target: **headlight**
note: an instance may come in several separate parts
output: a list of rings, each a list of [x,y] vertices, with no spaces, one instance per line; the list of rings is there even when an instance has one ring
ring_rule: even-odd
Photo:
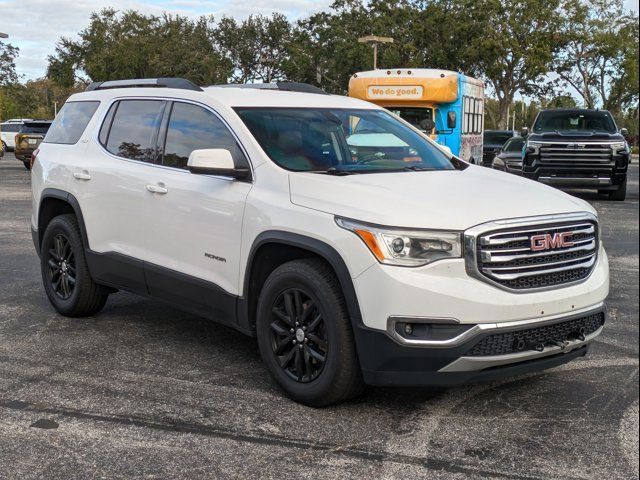
[[[625,150],[626,148],[626,142],[618,142],[610,144],[611,149],[615,152],[619,150]]]
[[[461,233],[456,232],[398,229],[365,224],[341,218],[336,218],[336,222],[340,227],[353,232],[364,242],[379,262],[385,264],[411,267],[422,266],[442,259],[462,257]]]
[[[543,144],[542,142],[531,141],[527,141],[525,147],[525,152],[537,154],[538,153],[540,148]]]

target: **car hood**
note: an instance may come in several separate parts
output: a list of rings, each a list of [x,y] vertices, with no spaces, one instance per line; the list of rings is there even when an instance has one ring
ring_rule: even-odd
[[[624,137],[619,133],[593,132],[554,131],[552,132],[531,133],[527,138],[528,141],[538,141],[542,142],[549,141],[571,142],[580,141],[590,142],[607,141],[625,141]]]
[[[290,173],[290,193],[292,203],[339,216],[376,224],[400,227],[463,230],[478,224],[501,219],[584,211],[596,213],[588,203],[553,188],[513,175],[478,166],[470,166],[464,170],[359,174],[344,176],[336,176],[307,172]]]

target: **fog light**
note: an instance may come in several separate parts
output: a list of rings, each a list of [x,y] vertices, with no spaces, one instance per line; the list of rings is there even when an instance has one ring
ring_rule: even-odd
[[[411,335],[413,332],[413,327],[411,324],[407,323],[404,326],[404,333],[407,335]]]

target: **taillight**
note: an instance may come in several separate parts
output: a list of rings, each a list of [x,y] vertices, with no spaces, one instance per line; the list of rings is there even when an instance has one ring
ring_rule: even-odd
[[[39,149],[37,148],[32,152],[30,160],[30,168],[32,169],[37,159],[37,156],[39,152]]]

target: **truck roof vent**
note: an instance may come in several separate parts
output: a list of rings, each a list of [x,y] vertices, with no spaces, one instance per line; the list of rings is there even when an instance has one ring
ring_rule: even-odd
[[[116,80],[101,82],[94,82],[86,87],[85,91],[91,91],[124,88],[170,88],[197,91],[204,91],[199,87],[189,80],[182,78],[148,78],[146,79],[138,79]]]

